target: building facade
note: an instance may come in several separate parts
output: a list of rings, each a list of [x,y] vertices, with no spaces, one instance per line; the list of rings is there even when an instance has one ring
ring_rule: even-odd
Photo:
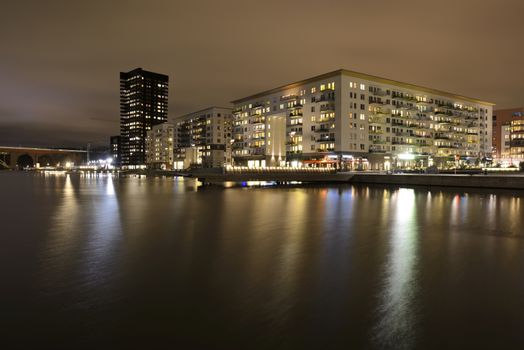
[[[498,154],[498,159],[511,159],[511,122],[505,122],[501,127],[501,139],[500,146],[501,147],[497,148]]]
[[[233,153],[237,164],[252,166],[306,165],[342,167],[352,169],[368,168],[377,169],[387,169],[393,166],[423,167],[458,162],[477,162],[491,155],[492,103],[436,90],[346,70],[338,70],[233,101],[234,129]]]
[[[145,166],[145,141],[147,131],[152,129],[153,126],[167,122],[168,104],[168,85],[169,79],[167,75],[146,71],[140,68],[131,71],[120,73],[121,146],[121,162],[123,167],[130,168],[140,168]]]
[[[162,123],[152,127],[152,129],[147,131],[146,142],[146,165],[151,168],[166,170],[172,170],[174,163],[174,133],[175,128],[173,124],[169,123]]]
[[[175,140],[175,156],[178,164],[176,168],[186,168],[190,166],[219,167],[228,162],[228,154],[231,154],[230,150],[232,137],[232,109],[223,107],[211,107],[206,109],[181,116],[176,118],[174,123],[176,127]]]
[[[110,153],[112,160],[112,164],[115,166],[121,166],[121,138],[119,135],[115,135],[110,137]]]
[[[510,156],[512,161],[516,163],[524,161],[524,115],[516,119],[512,119],[510,126]]]
[[[503,158],[504,140],[503,134],[503,130],[504,126],[510,124],[513,119],[518,119],[524,117],[524,106],[519,108],[499,109],[493,111],[493,122],[492,135],[493,153],[494,157],[499,158]]]

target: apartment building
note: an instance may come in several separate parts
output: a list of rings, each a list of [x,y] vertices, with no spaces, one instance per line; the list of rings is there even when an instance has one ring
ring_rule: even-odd
[[[148,167],[156,169],[169,170],[173,169],[174,161],[174,146],[175,128],[173,124],[169,123],[164,123],[153,126],[152,129],[147,131],[145,144],[146,144],[145,150],[146,164]]]
[[[133,169],[145,167],[145,140],[147,131],[152,129],[153,126],[167,122],[168,104],[168,87],[169,79],[167,75],[151,72],[138,68],[131,71],[120,73],[120,150],[120,155],[119,159],[124,167]]]
[[[510,126],[510,157],[515,163],[519,162],[524,161],[524,115],[517,119],[512,119]]]
[[[492,103],[437,90],[347,70],[338,70],[332,72],[269,90],[233,101],[234,129],[233,155],[236,163],[251,166],[275,166],[288,165],[333,166],[354,169],[368,168],[375,169],[389,169],[392,165],[402,167],[423,167],[435,164],[440,166],[455,165],[459,162],[474,163],[491,156],[492,126]]]
[[[232,118],[232,109],[224,107],[209,107],[209,108],[177,117],[174,122],[176,128],[175,139],[175,146],[176,168],[186,168],[190,166],[219,167],[231,162]]]
[[[504,144],[506,141],[503,134],[504,132],[504,127],[510,125],[512,120],[517,119],[524,117],[524,107],[518,107],[520,108],[498,109],[493,111],[493,135],[492,139],[493,149],[493,153],[494,157],[499,158],[504,158],[503,152],[505,148]]]
[[[511,157],[511,122],[506,122],[501,126],[500,147],[496,147],[497,153],[498,160],[499,159],[510,159]],[[494,149],[495,151],[495,146]]]

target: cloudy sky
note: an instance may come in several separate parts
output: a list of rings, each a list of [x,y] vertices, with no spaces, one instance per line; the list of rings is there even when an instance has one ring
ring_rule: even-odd
[[[15,0],[3,2],[0,14],[0,145],[70,146],[106,145],[110,135],[119,133],[119,72],[138,67],[170,75],[169,116],[173,117],[212,105],[226,106],[229,101],[280,85],[343,68],[449,91],[494,102],[498,108],[524,106],[524,1],[520,0],[358,1],[349,0],[255,1],[244,0],[140,1]]]

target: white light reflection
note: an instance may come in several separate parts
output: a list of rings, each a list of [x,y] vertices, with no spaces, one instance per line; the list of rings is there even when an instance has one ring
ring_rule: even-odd
[[[374,339],[378,344],[379,348],[412,348],[415,341],[415,331],[417,312],[414,306],[414,300],[416,296],[417,284],[415,276],[417,261],[417,240],[416,209],[415,193],[413,189],[400,189],[396,195],[396,200],[392,201],[395,215],[392,221],[392,236],[390,242],[390,253],[387,259],[385,270],[385,281],[378,308],[379,320],[374,333]]]
[[[115,193],[114,181],[112,176],[96,179],[98,182],[107,181],[104,185],[99,183],[98,186],[101,197],[91,209],[93,222],[90,228],[86,244],[83,272],[89,285],[95,287],[104,283],[109,277],[108,267],[115,258],[115,245],[121,238],[122,232],[119,203]]]
[[[56,213],[51,220],[52,224],[46,239],[46,247],[43,252],[41,265],[43,268],[42,274],[44,279],[43,286],[54,294],[58,288],[57,286],[63,276],[73,269],[70,262],[72,260],[73,250],[78,242],[77,231],[81,214],[78,201],[73,184],[72,185],[71,175],[65,173],[64,177],[63,188],[61,185],[61,175],[56,178],[57,182],[56,191],[59,202]],[[51,176],[57,176],[56,174]]]

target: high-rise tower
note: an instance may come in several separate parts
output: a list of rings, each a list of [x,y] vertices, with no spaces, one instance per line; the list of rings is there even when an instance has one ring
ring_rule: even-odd
[[[146,71],[140,68],[131,71],[120,73],[120,93],[121,127],[121,162],[122,166],[130,168],[139,168],[145,166],[145,143],[147,131],[152,129],[153,126],[167,121],[168,105],[168,84],[169,78],[167,75]]]

